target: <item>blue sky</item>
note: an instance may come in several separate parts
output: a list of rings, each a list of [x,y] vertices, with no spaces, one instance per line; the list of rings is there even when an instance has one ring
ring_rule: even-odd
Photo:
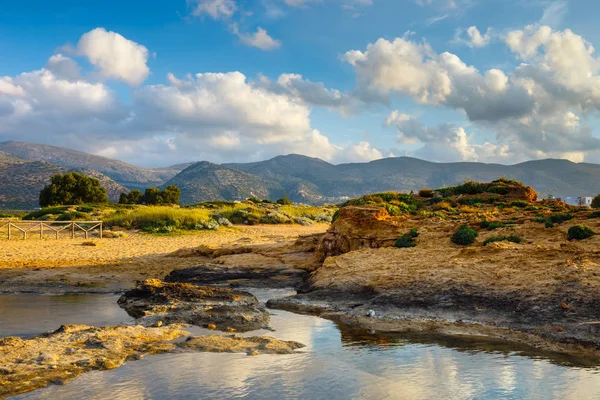
[[[600,162],[600,138],[597,114],[600,107],[600,62],[593,46],[600,46],[600,6],[590,0],[258,0],[108,1],[97,3],[74,1],[6,3],[0,16],[0,140],[15,139],[61,145],[150,166],[205,159],[216,162],[251,161],[293,152],[319,157],[335,163],[373,160],[382,157],[408,155],[435,161],[473,161],[511,163],[538,158],[566,158],[578,162]]]

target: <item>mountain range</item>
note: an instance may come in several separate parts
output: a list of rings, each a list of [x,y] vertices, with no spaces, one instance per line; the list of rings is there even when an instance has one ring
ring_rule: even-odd
[[[574,163],[566,160],[552,159],[530,161],[513,165],[489,164],[472,162],[436,163],[408,157],[387,158],[366,163],[354,163],[334,165],[319,159],[294,154],[282,156],[259,162],[216,164],[204,161],[161,168],[143,168],[121,161],[60,147],[13,141],[0,143],[0,208],[32,208],[37,206],[39,192],[53,174],[73,170],[83,172],[98,178],[108,190],[111,200],[116,200],[120,192],[148,187],[175,185],[181,188],[183,205],[212,200],[242,200],[252,196],[274,200],[286,194],[293,201],[311,204],[332,203],[368,193],[392,190],[397,191],[409,191],[427,187],[434,188],[458,184],[466,180],[489,181],[503,176],[521,181],[535,188],[541,196],[593,196],[600,193],[600,165],[587,163]]]

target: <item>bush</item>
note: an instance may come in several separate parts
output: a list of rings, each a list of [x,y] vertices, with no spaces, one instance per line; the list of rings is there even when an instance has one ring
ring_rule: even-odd
[[[415,238],[419,236],[418,232],[416,228],[412,228],[410,232],[409,233],[398,238],[395,244],[395,247],[400,248],[405,248],[416,247],[416,245]]]
[[[512,207],[523,208],[529,206],[529,203],[525,201],[519,200],[515,201],[514,200],[511,204]]]
[[[592,208],[600,208],[600,194],[599,194],[593,198],[591,205]]]
[[[471,228],[465,225],[463,225],[455,232],[451,238],[451,240],[454,244],[461,245],[469,245],[474,243],[477,236],[478,236],[478,232]]]
[[[70,172],[65,174],[57,174],[51,177],[50,184],[44,187],[39,195],[39,203],[41,207],[64,205],[76,205],[88,203],[108,203],[107,190],[102,186],[99,180],[78,172]]]
[[[331,222],[334,223],[339,218],[340,214],[340,210],[339,209],[335,211],[332,217],[332,218]]]
[[[483,229],[492,230],[499,228],[502,228],[506,226],[506,223],[499,221],[489,221],[485,220],[480,223],[480,227]]]
[[[568,231],[568,235],[567,239],[570,240],[582,240],[590,237],[594,235],[595,234],[592,230],[592,229],[585,225],[578,225],[576,226],[572,226]]]
[[[385,206],[384,207],[390,216],[398,216],[402,214],[402,211],[400,207],[392,204],[385,204]],[[408,207],[405,203],[401,203],[405,206]]]
[[[293,205],[293,202],[287,198],[287,196],[285,192],[284,191],[283,197],[277,200],[277,204],[284,205]]]
[[[94,219],[89,215],[89,214],[81,212],[68,212],[70,213],[66,213],[59,215],[56,219],[56,221],[90,221]]]
[[[490,243],[502,241],[507,241],[519,244],[521,242],[522,238],[516,235],[510,235],[508,236],[493,236],[487,239],[483,242],[484,247],[485,246]]]
[[[596,218],[600,218],[600,211],[595,211],[591,213],[588,216],[589,219]]]
[[[470,205],[481,204],[485,202],[482,196],[475,196],[470,198],[466,197],[462,197],[458,199],[458,203],[464,205]]]
[[[434,193],[432,189],[426,188],[419,190],[418,194],[420,197],[427,198],[432,198],[434,197]]]

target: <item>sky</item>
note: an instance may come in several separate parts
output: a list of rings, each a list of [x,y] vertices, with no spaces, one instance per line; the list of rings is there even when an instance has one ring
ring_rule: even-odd
[[[473,161],[512,164],[534,159],[562,158],[577,162],[600,163],[600,56],[593,46],[600,46],[600,5],[594,0],[142,0],[92,2],[67,0],[4,2],[0,16],[0,141],[20,140],[68,147],[149,167],[204,160],[220,163],[257,161],[292,152],[320,158],[332,163],[365,162],[387,157],[409,156],[437,162]]]

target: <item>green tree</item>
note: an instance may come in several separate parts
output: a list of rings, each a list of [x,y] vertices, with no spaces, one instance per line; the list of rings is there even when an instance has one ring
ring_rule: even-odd
[[[600,208],[600,194],[599,194],[593,198],[591,205],[592,208]]]
[[[119,203],[122,204],[141,204],[143,201],[144,194],[139,190],[132,190],[129,194],[123,193],[120,194]]]
[[[284,191],[283,197],[277,200],[277,203],[281,205],[293,205],[293,202],[290,200],[288,198],[285,192]]]
[[[64,174],[57,174],[50,178],[50,184],[44,187],[40,193],[39,198],[39,203],[41,207],[64,205],[73,205],[89,203],[104,203],[108,202],[107,191],[101,184],[99,180],[78,172],[71,172]]]
[[[143,198],[143,203],[147,204],[148,205],[157,205],[162,204],[162,198],[160,190],[157,188],[146,188]]]
[[[173,185],[169,185],[163,190],[165,191],[160,192],[160,196],[162,199],[162,204],[174,205],[179,204],[181,191],[179,187]]]

